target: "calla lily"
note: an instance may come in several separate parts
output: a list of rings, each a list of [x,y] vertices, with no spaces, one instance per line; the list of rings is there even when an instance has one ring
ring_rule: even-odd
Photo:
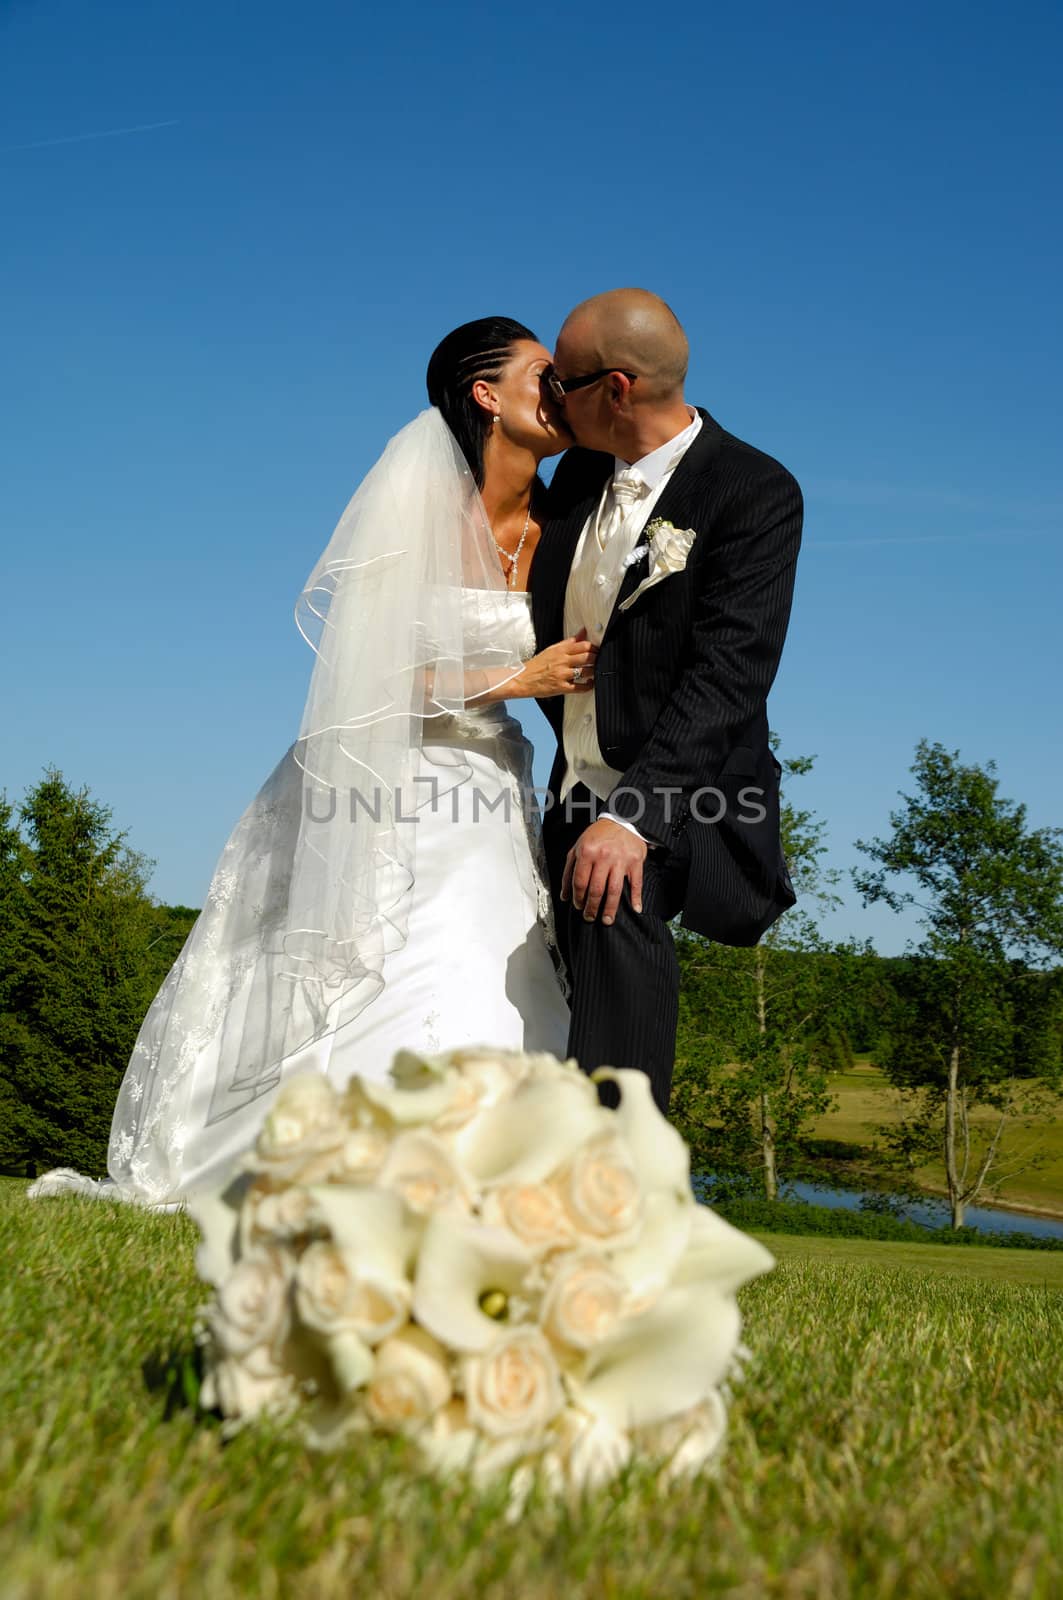
[[[741,1322],[736,1301],[707,1285],[669,1288],[649,1311],[627,1323],[614,1338],[591,1349],[581,1377],[570,1377],[574,1402],[621,1431],[662,1422],[703,1402],[728,1372],[735,1354]]]
[[[396,1192],[370,1185],[354,1188],[320,1184],[309,1191],[337,1248],[350,1258],[360,1272],[383,1281],[407,1280],[417,1246],[420,1230],[420,1223],[409,1211],[402,1196]]]
[[[522,1078],[530,1075],[540,1058],[527,1056],[519,1052],[495,1049],[486,1046],[472,1047],[465,1046],[435,1056],[420,1056],[403,1049],[396,1054],[391,1069],[392,1079],[404,1089],[421,1089],[445,1079],[475,1084],[479,1092],[477,1098],[489,1104],[511,1091]],[[553,1057],[547,1057],[555,1066],[559,1065]]]
[[[353,1403],[349,1394],[337,1400],[331,1397],[317,1400],[304,1414],[301,1429],[304,1440],[311,1449],[333,1452],[348,1443],[352,1436],[369,1433],[370,1425],[363,1408]]]
[[[676,1266],[688,1248],[696,1205],[691,1196],[681,1199],[671,1188],[650,1192],[645,1201],[641,1231],[634,1246],[610,1252],[610,1266],[627,1282],[634,1312],[640,1312],[651,1304],[673,1279]]]
[[[610,1128],[612,1113],[601,1106],[592,1084],[583,1073],[523,1082],[509,1099],[486,1109],[454,1137],[454,1146],[460,1162],[474,1180],[484,1186],[535,1184],[557,1170],[584,1141]]]
[[[411,1210],[422,1215],[438,1209],[469,1213],[476,1194],[449,1148],[433,1132],[414,1128],[398,1134],[392,1142],[389,1151],[376,1176],[376,1185],[402,1194]]]
[[[591,1075],[594,1081],[613,1080],[621,1087],[620,1106],[609,1113],[613,1121],[613,1128],[628,1144],[644,1194],[663,1188],[671,1189],[681,1196],[690,1195],[690,1159],[687,1145],[675,1128],[664,1118],[653,1099],[648,1075],[638,1070],[600,1067]]]
[[[434,1084],[447,1073],[448,1061],[445,1055],[423,1056],[406,1049],[399,1049],[393,1058],[390,1071],[393,1082],[405,1089],[418,1090]]]
[[[188,1214],[199,1226],[202,1236],[196,1250],[195,1261],[197,1272],[202,1279],[218,1289],[226,1281],[240,1253],[239,1236],[240,1204],[250,1179],[243,1176],[235,1185],[203,1191],[190,1197],[187,1203]]]
[[[333,1374],[340,1391],[345,1394],[367,1383],[374,1372],[375,1359],[371,1350],[357,1333],[349,1330],[329,1336],[326,1346]]]
[[[696,1203],[691,1209],[691,1225],[687,1245],[672,1274],[672,1282],[677,1285],[711,1283],[721,1294],[733,1293],[748,1281],[773,1269],[775,1260],[768,1250],[757,1240],[735,1228],[706,1206]]]
[[[393,1124],[399,1127],[423,1126],[431,1123],[448,1109],[455,1099],[460,1087],[457,1076],[452,1070],[441,1076],[432,1075],[414,1080],[406,1079],[400,1084],[357,1078],[350,1081],[346,1093],[348,1104],[360,1099],[378,1114],[382,1113]]]
[[[412,1307],[415,1320],[445,1345],[459,1352],[481,1352],[499,1336],[499,1321],[482,1310],[481,1298],[491,1290],[508,1294],[520,1292],[533,1258],[531,1252],[507,1229],[485,1225],[476,1221],[435,1212],[428,1221],[418,1257]]]

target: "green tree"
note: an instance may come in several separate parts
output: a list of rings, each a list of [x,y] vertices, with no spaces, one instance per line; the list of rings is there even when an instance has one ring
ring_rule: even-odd
[[[124,834],[112,830],[110,809],[93,800],[87,790],[74,791],[56,769],[49,769],[24,800],[17,815],[27,837],[12,825],[12,809],[4,798],[0,820],[0,1167],[23,1172],[62,1163],[97,1175],[105,1170],[110,1122],[118,1087],[141,1021],[193,912],[156,906],[145,891],[153,862],[127,847]]]
[[[777,1198],[783,1169],[793,1172],[801,1157],[801,1140],[810,1122],[831,1107],[830,1073],[851,1060],[851,1046],[838,1014],[845,995],[856,982],[862,950],[854,944],[831,944],[819,934],[817,919],[840,902],[834,890],[840,874],[823,865],[825,824],[811,812],[796,807],[784,793],[781,814],[783,845],[799,901],[751,948],[724,948],[687,933],[680,934],[679,953],[683,976],[683,1004],[673,1106],[676,1123],[693,1147],[695,1159],[723,1173],[755,1180],[769,1199]],[[783,760],[783,785],[811,771],[814,757],[795,757]]]
[[[866,904],[880,900],[898,913],[910,905],[920,910],[924,936],[894,973],[896,998],[884,1068],[907,1102],[907,1116],[888,1136],[895,1154],[913,1168],[936,1150],[942,1155],[953,1226],[962,1226],[966,1209],[990,1184],[1010,1175],[1003,1165],[1005,1130],[1032,1108],[1036,1089],[1059,1080],[1059,984],[1046,970],[1063,951],[1063,831],[1028,828],[1025,807],[999,797],[995,764],[963,766],[958,754],[923,739],[916,747],[914,795],[902,794],[903,807],[891,813],[892,837],[856,844],[878,866],[854,872],[854,881]],[[992,1112],[988,1130],[974,1123],[978,1107]]]

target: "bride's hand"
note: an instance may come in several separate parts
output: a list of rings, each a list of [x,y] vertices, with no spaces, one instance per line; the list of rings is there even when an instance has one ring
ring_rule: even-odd
[[[521,676],[521,688],[526,695],[545,699],[560,694],[585,693],[594,687],[594,668],[599,649],[587,640],[586,629],[581,629],[577,635],[560,641],[540,652],[528,661]]]

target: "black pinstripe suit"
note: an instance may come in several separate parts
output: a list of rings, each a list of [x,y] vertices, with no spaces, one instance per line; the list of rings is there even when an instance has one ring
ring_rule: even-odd
[[[658,1104],[667,1112],[678,1006],[678,974],[668,919],[680,913],[682,925],[728,945],[752,945],[795,899],[779,840],[779,765],[768,746],[767,694],[775,677],[788,623],[802,522],[802,494],[794,478],[777,461],[730,434],[701,408],[702,425],[651,514],[697,533],[685,569],[652,587],[624,613],[615,606],[600,644],[595,676],[597,735],[603,757],[624,778],[604,804],[579,784],[564,803],[547,809],[544,831],[560,939],[574,984],[570,1051],[587,1071],[602,1063],[648,1070]],[[626,887],[614,926],[588,922],[558,895],[567,850],[605,803],[658,843],[646,860],[643,914],[633,913]],[[613,468],[613,456],[573,448],[559,464],[550,491],[548,516],[529,579],[538,649],[562,638],[565,589],[579,534]],[[539,701],[559,740],[549,788],[557,797],[564,772],[562,696]],[[646,556],[626,570],[616,604],[632,593],[648,569]]]

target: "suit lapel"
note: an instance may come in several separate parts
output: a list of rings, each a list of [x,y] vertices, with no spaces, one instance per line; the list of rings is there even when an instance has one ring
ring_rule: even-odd
[[[670,521],[677,527],[688,525],[689,509],[698,491],[698,480],[711,463],[719,449],[722,430],[706,410],[697,407],[702,420],[702,428],[682,458],[656,504],[648,521]],[[647,558],[646,554],[626,569],[605,633],[612,629],[620,613],[617,608],[637,587],[648,572]],[[638,547],[646,543],[645,530],[639,537]]]
[[[562,639],[565,595],[574,555],[584,523],[600,499],[602,479],[594,486],[578,496],[560,516],[549,519],[534,556],[529,582],[532,598],[532,615],[538,650]]]

